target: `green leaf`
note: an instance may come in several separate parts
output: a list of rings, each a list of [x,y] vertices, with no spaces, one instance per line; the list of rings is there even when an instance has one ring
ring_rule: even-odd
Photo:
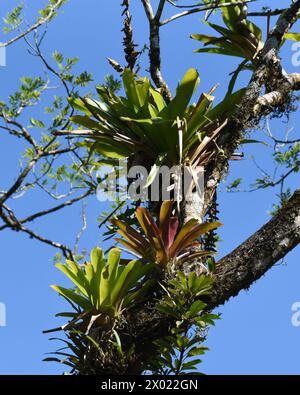
[[[110,299],[112,305],[116,305],[122,298],[127,289],[126,286],[126,281],[129,274],[133,269],[137,261],[131,261],[124,267],[123,265],[121,273],[118,277],[114,285],[114,287],[111,291]]]
[[[38,128],[45,128],[45,124],[40,120],[34,119],[35,118],[30,118],[30,122],[32,126],[34,126]]]
[[[255,143],[264,144],[262,145],[268,146],[268,144],[266,142],[253,139],[242,139],[240,143],[241,145],[248,144],[257,144]]]
[[[209,348],[202,346],[198,346],[194,347],[188,351],[188,357],[192,357],[205,354],[205,352],[209,350]]]
[[[192,369],[196,367],[196,365],[200,364],[203,361],[199,359],[196,359],[188,362],[183,363],[182,366],[182,370]]]
[[[91,251],[91,263],[93,267],[95,273],[100,273],[104,267],[105,263],[103,250],[101,248],[97,247]]]
[[[209,112],[206,117],[210,119],[211,120],[215,120],[219,118],[219,117],[223,117],[222,118],[231,116],[236,110],[237,107],[240,103],[245,93],[246,89],[244,88],[240,90],[239,90],[232,94],[225,97],[224,100],[211,110]]]
[[[136,86],[136,82],[132,71],[128,69],[125,69],[123,73],[123,83],[126,95],[129,100],[131,106],[134,107],[134,106],[139,107],[142,105],[138,94]]]
[[[168,119],[176,119],[176,117],[182,118],[189,103],[200,81],[199,74],[195,69],[191,68],[187,72],[179,84],[177,88],[175,97],[171,101],[167,107],[160,113],[161,116]]]
[[[228,56],[239,57],[244,58],[244,54],[239,51],[238,51],[233,47],[230,49],[225,48],[221,47],[222,48],[214,47],[209,47],[205,48],[201,48],[193,51],[196,53],[206,53],[219,54]]]
[[[155,105],[158,111],[161,112],[166,106],[165,102],[161,94],[154,89],[150,87],[150,91],[151,97],[152,98]]]
[[[91,303],[85,298],[79,295],[72,290],[59,286],[55,285],[51,285],[52,290],[53,289],[61,295],[70,300],[79,306],[86,311],[90,310],[92,307]]]
[[[142,285],[138,290],[130,293],[124,297],[123,307],[126,307],[133,303],[135,301],[140,301],[148,294],[150,290],[154,288],[154,287],[157,283],[156,280],[152,279],[151,279],[142,284],[144,285]]]
[[[199,315],[199,313],[203,311],[206,306],[207,305],[203,302],[199,300],[195,300],[189,308],[186,314],[187,318],[192,318],[198,315]]]
[[[284,38],[289,40],[298,41],[296,42],[300,41],[300,33],[296,33],[288,32],[290,33],[286,33],[284,36]]]
[[[106,304],[111,304],[110,297],[111,293],[118,275],[118,267],[120,260],[121,250],[114,248],[109,251],[108,258],[108,263],[104,268],[101,273],[100,294],[100,306]]]
[[[88,296],[88,292],[86,289],[86,284],[84,280],[84,275],[83,278],[78,276],[65,265],[63,264],[56,264],[55,267],[56,267],[60,270],[76,285],[83,295]]]
[[[174,308],[164,305],[157,305],[156,309],[161,312],[163,313],[171,316],[178,319],[179,317]]]
[[[230,184],[227,188],[229,191],[236,188],[241,184],[242,180],[242,178],[238,178],[231,183]]]
[[[145,183],[144,188],[148,188],[152,183],[155,179],[158,173],[168,154],[169,153],[163,153],[159,155],[156,161],[152,167],[150,172]]]
[[[76,115],[71,117],[70,116],[70,120],[75,123],[79,125],[83,126],[89,129],[96,130],[102,130],[101,126],[100,124],[89,117],[87,116]]]
[[[241,12],[241,8],[238,4],[238,6],[234,6],[224,7],[222,9],[222,13],[223,19],[225,23],[229,28],[230,30],[235,31],[236,29],[237,21],[238,23],[240,18]],[[224,2],[224,0],[221,1]]]
[[[188,128],[187,126],[188,131],[187,135],[185,139],[188,142],[190,139],[192,134],[199,129],[200,126],[206,118],[205,119],[205,115],[212,104],[213,100],[214,102],[214,97],[210,95],[204,94],[202,94],[199,99],[197,104],[192,113],[188,121]]]

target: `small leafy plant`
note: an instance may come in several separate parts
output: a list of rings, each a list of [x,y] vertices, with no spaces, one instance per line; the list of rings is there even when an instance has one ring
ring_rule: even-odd
[[[170,334],[164,338],[156,341],[155,343],[158,348],[158,358],[153,362],[151,366],[153,373],[166,375],[173,374],[197,374],[197,365],[202,362],[198,357],[204,354],[209,349],[201,344],[205,339],[205,330],[208,326],[213,325],[215,320],[220,316],[209,313],[205,310],[207,305],[200,299],[210,294],[213,283],[213,278],[209,275],[202,275],[198,277],[195,272],[191,272],[187,278],[184,273],[178,272],[177,277],[166,282],[163,286],[165,293],[163,297],[157,304],[156,308],[164,314],[173,318],[174,325],[170,330]]]

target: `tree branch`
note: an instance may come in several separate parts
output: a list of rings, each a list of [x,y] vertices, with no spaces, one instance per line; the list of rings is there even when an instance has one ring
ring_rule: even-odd
[[[28,234],[30,237],[40,241],[53,247],[61,250],[66,258],[73,259],[73,254],[71,249],[65,245],[54,241],[44,237],[29,229],[23,226],[16,218],[13,213],[11,209],[9,209],[5,204],[0,207],[0,217],[8,227],[12,229],[17,231],[21,231]],[[8,214],[4,213],[3,209],[5,209]]]
[[[45,17],[39,18],[37,22],[29,27],[27,30],[21,33],[15,37],[3,43],[0,43],[0,48],[5,47],[6,47],[23,38],[27,35],[34,31],[44,24],[51,20],[51,19],[54,15],[57,9],[62,5],[65,0],[58,0],[55,4],[50,7],[49,14]]]
[[[31,215],[21,220],[18,220],[18,223],[23,224],[25,223],[34,221],[36,219],[44,216],[58,211],[64,208],[72,205],[77,202],[82,200],[90,195],[93,191],[89,190],[88,191],[72,199],[70,199],[56,206],[49,209],[46,209]],[[1,231],[8,227],[8,225],[4,225],[0,227],[0,231]]]
[[[278,90],[273,91],[266,94],[258,98],[253,110],[254,115],[258,115],[260,113],[264,113],[265,108],[273,109],[277,107],[286,103],[288,96],[291,91],[295,91],[300,90],[300,74],[293,73],[295,74],[290,74],[285,76],[285,80],[278,86]]]
[[[256,125],[262,117],[267,113],[263,111],[259,112],[254,110],[262,90],[265,85],[272,91],[284,91],[287,99],[290,91],[298,87],[298,78],[292,75],[285,74],[281,66],[280,60],[278,56],[278,52],[285,33],[291,28],[298,18],[300,7],[300,0],[298,0],[280,16],[275,26],[271,32],[261,52],[260,60],[255,70],[241,102],[234,115],[222,132],[217,142],[218,147],[222,149],[224,155],[213,164],[207,174],[204,211],[209,206],[210,202],[221,179],[228,168],[228,160],[239,145],[244,133],[255,121]]]
[[[248,16],[255,17],[267,17],[276,16],[280,15],[288,9],[286,8],[282,9],[279,9],[273,10],[262,12],[252,12],[248,13]]]
[[[150,73],[153,80],[156,86],[161,89],[163,97],[167,103],[172,99],[172,96],[168,86],[164,80],[160,71],[161,65],[160,42],[160,21],[154,15],[153,10],[151,4],[149,0],[142,0],[143,5],[149,22],[150,35],[149,39],[150,43],[149,57],[150,61]],[[163,11],[159,11],[158,15]],[[161,7],[162,3],[161,1],[160,5]]]
[[[241,0],[243,1],[229,2],[219,4],[219,2],[215,2],[210,5],[204,5],[200,7],[191,8],[191,9],[182,12],[174,15],[169,18],[165,19],[164,21],[160,22],[160,26],[166,25],[167,24],[173,21],[188,15],[201,12],[204,11],[214,10],[219,8],[230,7],[236,5],[244,5],[242,4],[253,2],[257,0]]]
[[[159,21],[162,15],[163,10],[166,2],[166,0],[160,0],[160,1],[155,17],[155,19]]]
[[[209,302],[209,309],[222,304],[230,298],[237,295],[241,290],[249,288],[251,284],[258,280],[262,276],[277,262],[300,243],[300,190],[297,190],[285,206],[265,225],[232,252],[220,260],[217,264],[216,280],[213,295]]]
[[[151,5],[150,0],[142,0],[143,5],[148,19],[149,21],[149,22],[155,18],[154,13]]]

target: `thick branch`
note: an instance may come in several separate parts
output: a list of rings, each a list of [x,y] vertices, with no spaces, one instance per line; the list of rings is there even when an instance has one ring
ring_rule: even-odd
[[[237,295],[241,290],[249,288],[251,284],[258,280],[262,276],[276,263],[300,243],[300,190],[297,190],[285,206],[266,224],[237,248],[218,262],[216,277],[216,281],[213,295],[209,303],[209,307],[213,308],[223,303],[231,297]]]
[[[227,126],[220,135],[217,144],[222,150],[223,154],[222,159],[218,158],[217,162],[212,164],[206,175],[207,179],[206,190],[205,203],[204,210],[209,205],[216,189],[221,179],[228,168],[228,161],[238,146],[246,130],[252,125],[253,121],[257,123],[266,113],[263,111],[259,112],[256,106],[262,90],[265,85],[272,91],[282,90],[286,95],[294,89],[298,89],[298,78],[293,75],[287,75],[283,72],[278,55],[278,51],[282,42],[285,33],[291,28],[298,18],[300,6],[300,0],[298,0],[280,16],[273,30],[271,31],[260,56],[260,62],[255,70],[241,102],[233,118],[229,121]],[[278,99],[278,95],[272,96]],[[259,107],[263,110],[266,108]]]
[[[166,2],[166,0],[160,0],[160,1],[155,17],[157,20],[161,20],[160,19],[162,15],[163,10]]]
[[[283,106],[287,103],[287,99],[289,99],[289,94],[293,91],[300,90],[300,74],[292,74],[286,75],[284,81],[278,86],[278,90],[272,91],[258,98],[256,103],[253,109],[254,116],[266,113],[263,111],[267,108],[271,110],[277,108],[275,107]]]

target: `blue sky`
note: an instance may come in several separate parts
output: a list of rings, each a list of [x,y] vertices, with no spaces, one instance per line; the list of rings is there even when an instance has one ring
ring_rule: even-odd
[[[222,313],[222,318],[210,332],[207,343],[211,350],[203,359],[201,369],[204,373],[235,374],[300,374],[300,327],[292,327],[291,320],[293,303],[300,300],[299,278],[300,272],[298,248],[285,257],[284,264],[278,264],[246,292],[241,292],[238,296],[215,310]],[[7,327],[0,327],[0,374],[46,374],[61,373],[64,368],[55,364],[42,362],[46,352],[55,350],[57,344],[50,342],[42,330],[58,325],[60,321],[54,314],[65,309],[65,302],[50,289],[49,285],[55,283],[63,284],[65,280],[53,265],[54,250],[21,234],[6,231],[0,233],[1,258],[0,263],[0,302],[5,303],[7,310]],[[49,58],[55,49],[67,56],[77,56],[81,59],[77,69],[85,69],[92,73],[96,84],[103,81],[104,76],[112,71],[106,60],[107,55],[123,63],[121,41],[121,22],[119,0],[70,0],[59,17],[50,25],[44,45],[44,52]],[[209,30],[199,21],[204,15],[194,15],[165,27],[162,32],[163,73],[171,88],[175,88],[178,81],[189,67],[197,68],[201,77],[201,90],[208,91],[217,81],[221,84],[215,96],[222,98],[227,87],[229,74],[238,64],[238,60],[212,55],[199,55],[191,52],[200,45],[188,38],[190,34]],[[219,196],[220,220],[225,224],[221,231],[220,256],[225,255],[271,218],[268,213],[276,199],[275,190],[266,190],[250,193],[226,193],[225,183],[221,183]],[[23,41],[7,49],[7,67],[0,69],[1,100],[18,87],[20,76],[44,74],[38,60],[28,55]],[[33,225],[35,229],[52,238],[72,244],[80,225],[81,206],[79,205],[48,217]],[[259,163],[268,169],[273,168],[270,152],[265,146],[253,145],[244,148],[246,160],[232,163],[227,182],[242,176],[245,188],[260,174],[249,158],[253,154]],[[23,145],[0,133],[0,189],[7,187],[19,170],[18,159]],[[81,246],[90,249],[100,241],[96,219],[103,208],[94,196],[88,200],[88,228],[81,241]],[[141,46],[146,42],[148,34],[147,24],[140,2],[133,0],[135,39]],[[18,213],[28,213],[37,208],[42,208],[51,204],[43,194],[32,192],[18,203]],[[271,121],[271,129],[282,135],[287,127],[297,127],[299,120],[299,112],[290,117],[288,125],[279,120]],[[300,72],[291,63],[292,52],[290,43],[286,43],[282,53],[284,66],[288,72]],[[26,10],[29,20],[40,6],[36,2],[28,0]],[[7,1],[2,5],[1,15],[5,14],[17,1]],[[299,185],[298,175],[290,180],[291,189],[296,189]],[[264,1],[262,5],[282,6],[282,1]],[[239,82],[241,86],[245,85],[249,76],[246,72]],[[38,107],[27,114],[34,117],[43,107]],[[148,59],[144,57],[142,64],[144,74]],[[256,137],[263,133],[257,131]]]

